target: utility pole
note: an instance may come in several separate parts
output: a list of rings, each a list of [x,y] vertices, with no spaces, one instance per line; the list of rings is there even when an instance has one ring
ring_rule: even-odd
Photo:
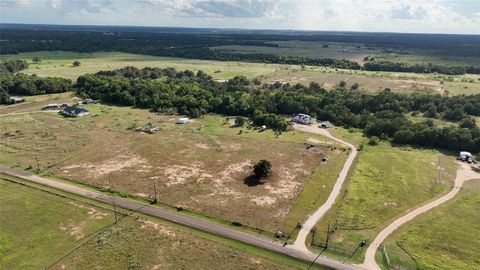
[[[39,173],[40,169],[39,168],[39,163],[37,154],[35,152],[35,157],[37,169],[37,173]]]
[[[157,204],[158,202],[157,191],[156,186],[156,182],[155,179],[153,183],[154,189],[154,204]]]
[[[116,208],[115,199],[113,199],[112,202],[114,210],[115,219],[115,223],[118,223],[118,220]]]
[[[330,235],[330,224],[328,224],[327,235],[325,247],[326,250],[328,247],[328,246]]]
[[[438,164],[437,168],[438,172],[438,183],[440,183],[441,179],[441,172],[440,159],[441,161],[440,156],[440,154],[438,154]]]

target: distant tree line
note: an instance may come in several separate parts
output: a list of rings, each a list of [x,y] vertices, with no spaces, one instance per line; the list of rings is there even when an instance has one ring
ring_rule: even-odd
[[[112,71],[104,71],[79,77],[75,85],[77,94],[118,104],[149,108],[161,112],[175,112],[196,117],[210,112],[228,115],[238,115],[250,117],[255,125],[265,125],[276,130],[285,130],[288,126],[282,115],[289,115],[297,113],[306,113],[323,120],[329,120],[338,125],[363,129],[366,135],[387,139],[400,144],[410,144],[456,150],[466,149],[477,153],[480,149],[480,131],[473,116],[480,116],[480,95],[462,96],[446,96],[417,93],[408,95],[394,93],[387,89],[375,95],[362,93],[339,85],[331,91],[327,91],[315,82],[307,86],[300,84],[291,85],[278,83],[267,85],[254,84],[244,77],[238,76],[225,83],[216,82],[204,72],[180,71],[170,68],[166,69],[150,68],[139,70],[133,67],[129,67]],[[406,117],[406,113],[421,114],[427,118],[448,120],[458,124],[451,127],[437,127],[431,119],[416,123]]]
[[[470,56],[479,57],[478,46],[479,39],[475,36],[420,35],[410,34],[392,34],[388,36],[372,33],[360,33],[344,35],[317,34],[299,35],[262,34],[246,33],[182,33],[142,31],[138,28],[132,29],[114,28],[110,30],[98,31],[89,28],[83,31],[76,31],[61,29],[52,30],[48,29],[42,30],[42,26],[38,26],[33,29],[2,26],[2,38],[0,49],[0,54],[13,54],[21,52],[61,50],[65,51],[86,52],[115,51],[148,55],[214,60],[236,61],[323,66],[346,69],[361,69],[373,71],[389,71],[422,73],[463,74],[467,73],[480,74],[480,66],[455,66],[424,64],[406,64],[383,61],[379,62],[373,61],[368,62],[362,67],[356,62],[343,59],[301,57],[278,54],[246,54],[234,52],[228,52],[209,49],[212,47],[229,45],[275,47],[280,46],[274,41],[289,41],[293,40],[323,42],[328,41],[332,42],[361,43],[379,46],[390,46],[403,50],[407,48],[436,49],[440,54]],[[466,44],[474,44],[471,46],[463,46]]]
[[[438,73],[452,75],[459,75],[468,73],[471,74],[480,74],[480,66],[457,66],[435,65],[430,63],[420,64],[416,64],[396,63],[385,61],[371,61],[364,64],[363,69],[371,71],[381,71],[402,72],[425,73]]]

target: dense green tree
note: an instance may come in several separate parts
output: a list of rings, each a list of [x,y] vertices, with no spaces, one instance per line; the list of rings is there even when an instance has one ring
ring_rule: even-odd
[[[270,161],[266,160],[260,160],[259,162],[255,164],[253,170],[255,178],[260,179],[262,179],[268,177],[270,173],[272,165]]]

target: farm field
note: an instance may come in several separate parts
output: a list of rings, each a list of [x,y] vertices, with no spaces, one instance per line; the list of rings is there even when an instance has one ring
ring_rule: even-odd
[[[54,112],[44,111],[33,113],[45,103],[58,102],[72,102],[72,93],[31,97],[24,103],[0,108],[0,125],[5,127],[0,136],[0,164],[36,171],[36,161],[38,157],[40,172],[47,174],[117,191],[150,200],[154,198],[154,182],[157,187],[157,194],[160,202],[173,206],[181,207],[229,221],[236,221],[254,228],[274,233],[282,223],[305,183],[325,186],[324,190],[329,188],[337,169],[336,163],[341,164],[346,155],[341,148],[331,151],[331,141],[322,136],[296,131],[285,132],[276,139],[272,131],[259,132],[253,129],[231,127],[232,119],[211,115],[196,119],[186,125],[176,125],[176,116],[159,115],[145,110],[99,104],[86,106],[92,115],[77,119],[65,118]],[[249,186],[244,181],[252,173],[252,164],[261,159],[271,160],[273,167],[273,173],[268,182],[262,185]],[[144,126],[149,123],[160,128],[156,134],[146,134],[132,131],[134,127]],[[332,161],[322,165],[320,160],[325,154]],[[308,207],[315,209],[318,201]]]
[[[46,187],[24,185],[22,180],[10,176],[0,175],[0,202],[2,206],[0,210],[2,217],[13,217],[9,219],[2,218],[0,224],[2,248],[0,250],[2,269],[91,269],[95,268],[110,269],[182,269],[194,267],[198,269],[210,269],[218,267],[222,269],[237,269],[240,265],[248,269],[302,269],[306,267],[305,263],[233,241],[186,228],[175,224],[142,215],[125,216],[121,215],[117,224],[108,206]],[[318,270],[323,267],[313,267]],[[22,226],[17,225],[22,222]]]
[[[27,74],[36,74],[40,76],[58,76],[75,80],[78,76],[88,73],[94,73],[100,70],[110,70],[128,66],[134,66],[140,68],[147,67],[158,67],[162,68],[173,67],[179,70],[189,69],[194,71],[203,70],[217,79],[229,79],[239,75],[245,76],[250,79],[257,78],[265,83],[282,82],[308,84],[312,81],[318,82],[327,89],[331,89],[341,81],[346,81],[348,86],[359,83],[361,91],[372,92],[377,92],[385,88],[390,88],[394,91],[401,92],[424,91],[444,94],[447,90],[451,95],[464,94],[473,94],[480,93],[480,75],[466,75],[452,76],[433,74],[423,74],[340,70],[321,67],[302,67],[294,65],[269,64],[238,62],[200,60],[189,59],[160,57],[113,52],[105,53],[79,53],[55,51],[51,52],[43,52],[21,53],[17,55],[1,55],[0,59],[10,59],[15,58],[24,59],[30,62],[34,56],[44,60],[38,64],[30,63],[29,69],[20,71]],[[72,67],[72,61],[79,60],[82,64],[78,67]]]
[[[429,63],[443,65],[477,65],[480,61],[479,57],[467,56],[455,56],[445,55],[442,51],[426,50],[402,50],[372,45],[366,45],[358,43],[315,42],[307,41],[291,40],[289,41],[278,41],[270,42],[278,45],[278,47],[256,46],[231,45],[211,47],[211,49],[220,52],[224,52],[240,54],[250,54],[254,53],[284,55],[312,58],[324,58],[345,59],[357,62],[363,66],[365,56],[374,57],[377,61],[386,60],[391,62],[408,63],[408,64]]]
[[[88,235],[95,232],[108,225],[114,221],[112,213],[103,209],[74,200],[58,196],[5,180],[6,176],[0,175],[0,214],[1,218],[0,227],[0,264],[3,269],[41,269],[51,264],[81,243]]]
[[[434,150],[424,150],[407,147],[393,147],[385,143],[374,146],[364,145],[363,148],[344,188],[344,195],[337,201],[336,205],[317,225],[317,232],[315,238],[315,242],[320,244],[325,243],[329,224],[332,231],[330,235],[328,252],[335,256],[350,257],[355,249],[362,240],[371,241],[382,228],[389,224],[396,216],[400,215],[406,210],[428,201],[445,192],[449,189],[455,176],[455,170],[456,166],[452,157],[445,156]],[[360,249],[351,260],[358,262],[362,261],[364,249]],[[437,168],[440,161],[440,174]]]
[[[480,179],[467,182],[457,196],[450,201],[419,217],[401,228],[387,239],[385,244],[392,264],[401,265],[413,266],[417,269],[456,269],[460,270],[465,269],[480,269],[480,261],[477,256],[480,252],[480,239],[478,232],[480,229],[478,222],[480,216],[478,209],[480,206]]]
[[[363,58],[366,56],[379,54],[382,51],[378,49],[369,49],[361,44],[349,43],[321,42],[298,41],[291,40],[293,41],[277,41],[272,43],[280,45],[278,47],[256,46],[251,46],[231,45],[211,47],[210,49],[220,52],[225,52],[241,54],[250,54],[254,53],[263,54],[277,54],[302,57],[315,58],[326,58],[345,59],[357,62],[363,65]],[[325,44],[329,47],[324,47]]]

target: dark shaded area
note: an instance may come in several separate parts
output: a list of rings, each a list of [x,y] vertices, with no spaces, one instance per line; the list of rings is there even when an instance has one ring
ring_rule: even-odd
[[[245,184],[250,187],[258,186],[259,185],[263,185],[264,183],[263,181],[254,175],[250,175],[244,179],[244,184]]]

